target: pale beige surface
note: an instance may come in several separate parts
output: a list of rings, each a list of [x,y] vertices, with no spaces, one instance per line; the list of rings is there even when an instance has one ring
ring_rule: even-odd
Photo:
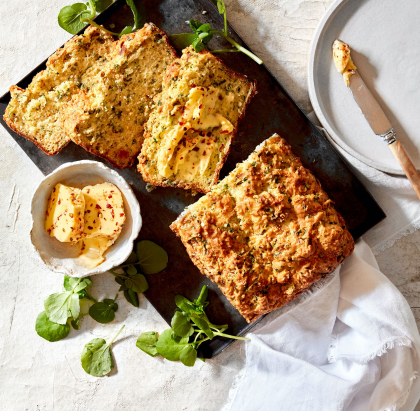
[[[1,288],[0,343],[0,409],[69,409],[131,409],[216,410],[223,406],[235,375],[241,367],[243,358],[243,344],[236,343],[216,358],[191,368],[150,358],[135,348],[135,339],[141,331],[152,329],[162,330],[167,325],[143,297],[139,309],[131,309],[122,299],[116,322],[104,327],[86,319],[81,330],[63,342],[49,343],[39,338],[34,331],[35,318],[42,309],[43,300],[49,294],[61,289],[62,276],[47,271],[34,256],[29,239],[30,221],[30,202],[33,190],[42,177],[41,173],[4,129],[0,127],[0,211],[2,215],[0,226],[0,284]],[[305,111],[310,110],[306,84],[306,70],[309,45],[314,29],[330,1],[324,0],[279,0],[271,2],[259,0],[227,0],[231,23],[283,84],[292,96]],[[0,93],[4,92],[10,85],[18,81],[70,37],[57,26],[56,16],[60,7],[71,2],[67,0],[17,0],[0,4]],[[381,268],[406,296],[419,322],[420,318],[420,231],[404,238],[377,257]],[[98,379],[86,375],[80,366],[79,358],[83,345],[94,337],[112,335],[123,321],[127,325],[114,351],[119,373],[108,378]],[[118,287],[109,276],[94,278],[96,285],[92,293],[96,296],[112,296]]]

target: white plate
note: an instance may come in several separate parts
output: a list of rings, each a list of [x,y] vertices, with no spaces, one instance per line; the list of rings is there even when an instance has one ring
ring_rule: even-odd
[[[397,132],[398,138],[406,147],[416,167],[420,170],[420,0],[337,0],[330,7],[317,28],[311,47],[308,75],[309,94],[315,112],[321,123],[336,143],[349,153],[363,162],[382,171],[394,174],[404,174],[385,143],[373,133],[333,63],[331,47],[333,42],[337,38],[349,44],[353,51],[352,55],[365,82],[377,98]]]

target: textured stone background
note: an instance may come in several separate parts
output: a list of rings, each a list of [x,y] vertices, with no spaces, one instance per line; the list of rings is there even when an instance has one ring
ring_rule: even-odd
[[[34,323],[47,295],[61,289],[62,276],[48,271],[34,256],[29,239],[30,221],[30,202],[34,188],[42,178],[42,174],[26,156],[4,129],[0,127],[0,212],[2,216],[0,220],[0,284],[1,290],[0,339],[0,409],[23,410],[129,410],[217,410],[225,404],[233,379],[243,364],[243,345],[237,342],[216,358],[187,369],[181,365],[153,359],[136,349],[134,342],[140,331],[166,328],[166,324],[144,298],[139,309],[132,309],[122,301],[115,322],[105,327],[85,319],[81,330],[63,342],[49,343],[39,338],[34,331]],[[307,111],[311,110],[306,87],[307,60],[310,41],[315,28],[329,4],[330,0],[226,0],[231,24],[260,57],[302,108]],[[60,7],[72,2],[68,0],[16,0],[0,3],[0,93],[4,93],[10,85],[18,81],[68,39],[69,35],[57,26],[56,17]],[[405,295],[419,320],[420,316],[420,233],[416,232],[404,238],[377,258],[382,269]],[[85,374],[80,365],[79,357],[84,344],[94,337],[108,337],[114,334],[122,321],[127,326],[114,349],[118,373],[103,379],[96,379]],[[106,276],[97,276],[93,295],[112,296],[118,286]]]

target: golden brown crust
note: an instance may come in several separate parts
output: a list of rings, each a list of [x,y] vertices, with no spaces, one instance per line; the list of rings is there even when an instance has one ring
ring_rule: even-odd
[[[170,227],[181,239],[195,265],[218,286],[229,300],[249,323],[259,317],[289,302],[316,281],[335,269],[353,250],[354,242],[340,214],[334,209],[333,204],[309,170],[305,169],[288,144],[276,134],[263,143],[242,163],[207,194],[184,211]]]
[[[231,143],[237,131],[238,125],[245,112],[247,105],[256,93],[256,84],[245,76],[230,69],[218,58],[207,51],[196,52],[190,47],[183,51],[182,57],[172,63],[168,68],[164,79],[162,92],[155,97],[154,108],[146,125],[145,132],[145,139],[139,159],[138,169],[145,181],[156,186],[172,186],[206,193],[218,180],[220,171],[227,157]],[[211,154],[211,160],[207,155],[204,159],[196,158],[198,167],[202,161],[208,159],[208,166],[195,176],[186,176],[173,168],[178,166],[177,158],[189,147],[190,150],[185,158],[191,160],[193,152],[204,141],[208,147],[196,153]],[[210,100],[212,104],[203,114],[213,117],[217,115],[220,120],[227,120],[230,129],[226,130],[221,121],[218,126],[213,123],[215,119],[211,117],[213,125],[206,126],[202,121],[205,117],[198,117],[192,106],[206,107],[205,102],[206,98],[213,96]],[[172,148],[171,158],[163,164],[159,159],[159,155]],[[174,133],[179,124],[187,131],[180,138]],[[198,89],[203,91],[202,97],[194,103],[191,99]],[[168,140],[172,136],[175,142],[168,144]]]

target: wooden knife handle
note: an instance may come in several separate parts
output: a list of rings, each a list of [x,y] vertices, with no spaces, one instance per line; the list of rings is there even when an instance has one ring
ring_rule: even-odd
[[[413,163],[409,157],[406,150],[402,144],[397,140],[392,143],[388,145],[390,149],[399,162],[407,177],[411,183],[419,199],[420,199],[420,173],[416,169]]]

